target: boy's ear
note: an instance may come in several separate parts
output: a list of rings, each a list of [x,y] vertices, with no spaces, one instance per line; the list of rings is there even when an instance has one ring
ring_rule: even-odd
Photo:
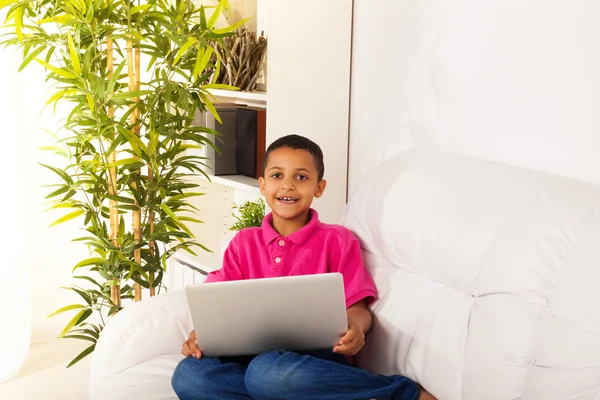
[[[320,198],[322,195],[325,189],[327,182],[325,179],[322,179],[317,185],[317,186],[314,197],[315,196],[316,198]]]
[[[262,195],[266,194],[264,192],[265,179],[262,176],[258,178],[260,191]]]

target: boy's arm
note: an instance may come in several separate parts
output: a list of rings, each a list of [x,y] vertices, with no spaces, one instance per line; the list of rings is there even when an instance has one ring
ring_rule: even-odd
[[[340,341],[333,349],[334,352],[346,355],[355,355],[361,350],[365,343],[365,334],[371,329],[372,323],[372,317],[370,312],[368,309],[364,300],[360,300],[347,309],[348,331]]]
[[[240,236],[239,232],[231,241],[225,251],[221,268],[208,274],[205,283],[225,281],[240,280],[244,279],[240,266],[238,255],[239,236]]]
[[[372,326],[372,316],[369,310],[366,305],[364,299],[350,306],[347,310],[348,325],[354,325],[359,328],[362,333],[365,334],[369,332]]]

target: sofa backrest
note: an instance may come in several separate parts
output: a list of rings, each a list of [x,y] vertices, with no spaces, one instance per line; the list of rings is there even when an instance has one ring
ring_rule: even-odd
[[[379,373],[400,373],[419,381],[441,400],[532,399],[599,399],[600,375],[600,187],[539,172],[448,154],[405,151],[377,168],[352,195],[346,209],[343,223],[357,235],[363,248],[364,260],[378,286],[379,298],[372,306],[376,322],[358,359],[359,365]]]

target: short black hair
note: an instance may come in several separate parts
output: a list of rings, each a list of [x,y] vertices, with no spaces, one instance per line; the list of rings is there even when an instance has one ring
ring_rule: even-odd
[[[293,134],[285,136],[279,138],[270,144],[265,153],[263,160],[263,176],[264,176],[270,153],[275,150],[280,148],[287,147],[293,149],[299,149],[304,150],[311,154],[313,158],[318,174],[318,181],[322,181],[324,174],[324,157],[321,148],[316,143],[305,137],[298,135]]]

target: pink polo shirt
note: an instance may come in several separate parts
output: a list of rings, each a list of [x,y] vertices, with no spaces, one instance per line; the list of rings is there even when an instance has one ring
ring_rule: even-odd
[[[343,275],[347,308],[364,298],[368,304],[377,297],[376,288],[370,275],[362,261],[361,249],[357,240],[349,230],[342,226],[320,223],[316,210],[310,209],[311,218],[308,224],[292,234],[284,237],[274,230],[271,224],[273,219],[272,214],[265,215],[261,227],[242,229],[232,240],[225,252],[221,269],[208,274],[206,282],[226,281],[337,272]]]

